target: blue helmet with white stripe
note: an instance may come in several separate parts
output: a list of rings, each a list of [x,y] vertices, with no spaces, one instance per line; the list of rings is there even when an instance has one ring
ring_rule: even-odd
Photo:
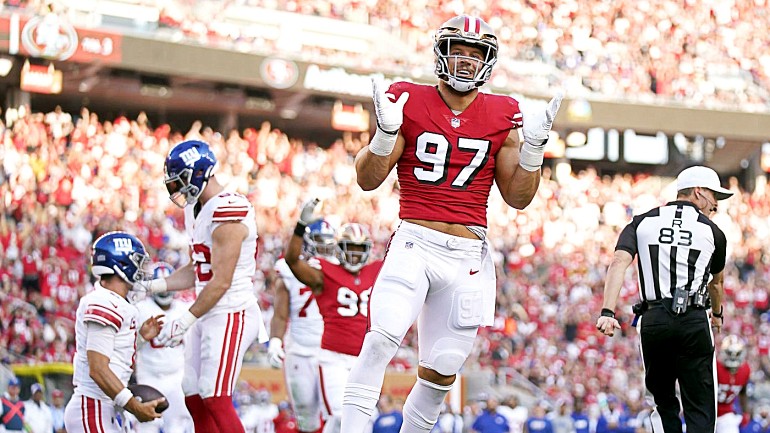
[[[146,274],[144,268],[145,264],[149,258],[144,246],[138,238],[126,232],[116,231],[104,234],[95,241],[92,248],[91,261],[91,271],[94,276],[98,277],[115,274],[128,283],[132,284],[144,279]]]
[[[196,203],[213,173],[217,162],[216,157],[207,143],[196,140],[186,140],[176,145],[170,152],[165,161],[165,184],[171,199],[177,206],[182,207]]]

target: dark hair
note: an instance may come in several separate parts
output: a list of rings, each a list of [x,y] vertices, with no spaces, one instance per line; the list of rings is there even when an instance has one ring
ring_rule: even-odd
[[[681,190],[679,190],[677,194],[677,198],[690,196],[694,191],[694,188],[696,187],[692,187],[688,188],[685,188]]]

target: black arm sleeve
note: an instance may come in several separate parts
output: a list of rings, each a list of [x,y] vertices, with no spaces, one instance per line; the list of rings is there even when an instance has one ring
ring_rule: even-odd
[[[638,250],[637,243],[636,229],[640,220],[638,217],[634,217],[634,219],[624,228],[619,237],[615,250],[623,250],[629,253],[632,257],[636,256]]]
[[[712,230],[714,238],[715,250],[711,260],[710,273],[712,274],[716,274],[724,270],[726,259],[726,238],[723,232],[714,224],[712,224]]]

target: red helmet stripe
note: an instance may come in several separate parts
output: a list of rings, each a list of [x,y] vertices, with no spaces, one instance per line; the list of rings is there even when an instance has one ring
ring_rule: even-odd
[[[464,18],[464,32],[468,32],[470,27],[470,17],[466,16]]]
[[[476,34],[480,34],[480,19],[476,18],[475,19],[475,32]]]

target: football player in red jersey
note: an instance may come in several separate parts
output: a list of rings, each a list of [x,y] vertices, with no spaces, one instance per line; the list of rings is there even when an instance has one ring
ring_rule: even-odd
[[[717,416],[716,433],[739,433],[739,427],[748,424],[751,418],[751,411],[748,406],[747,386],[751,372],[750,367],[745,360],[745,344],[741,338],[735,335],[728,335],[722,342],[716,368],[718,385],[717,406]],[[734,413],[734,400],[737,395],[743,416]]]
[[[343,393],[350,369],[358,356],[366,333],[368,321],[368,301],[373,284],[382,266],[381,260],[368,263],[372,243],[366,230],[359,224],[346,224],[339,229],[337,241],[339,265],[319,256],[307,262],[300,259],[305,228],[313,219],[313,211],[318,202],[317,198],[305,204],[295,231],[289,243],[285,256],[286,262],[297,279],[312,289],[324,323],[324,328],[321,340],[321,350],[318,356],[320,388],[326,421],[323,428],[323,433],[338,433],[340,429],[340,419],[343,401]]]
[[[446,21],[436,33],[434,47],[438,87],[396,81],[386,93],[380,81],[372,80],[377,127],[370,143],[356,157],[357,182],[365,191],[379,188],[395,165],[400,189],[400,217],[402,221],[391,240],[383,267],[371,294],[370,327],[344,393],[342,433],[361,433],[378,401],[386,367],[412,324],[418,318],[419,358],[418,379],[404,404],[402,433],[429,433],[437,419],[442,403],[472,347],[479,327],[491,325],[494,313],[496,282],[486,236],[488,198],[494,180],[506,204],[521,210],[530,203],[538,187],[545,144],[562,98],[559,94],[543,108],[522,114],[517,100],[507,96],[480,93],[478,88],[488,81],[497,59],[498,43],[492,28],[480,18],[461,15]],[[524,143],[520,144],[518,128],[522,128]]]

